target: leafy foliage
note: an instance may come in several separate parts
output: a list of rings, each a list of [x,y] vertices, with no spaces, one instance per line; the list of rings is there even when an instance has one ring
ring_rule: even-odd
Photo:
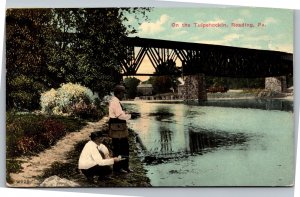
[[[33,110],[39,108],[39,95],[46,90],[52,88],[58,88],[60,84],[69,82],[78,83],[90,88],[93,92],[98,92],[100,97],[108,94],[111,90],[113,86],[121,80],[119,61],[127,56],[125,48],[122,42],[126,35],[137,32],[133,27],[124,25],[123,21],[128,21],[127,14],[133,14],[137,18],[143,17],[149,8],[116,8],[70,9],[64,8],[62,9],[8,9],[6,13],[6,23],[7,87],[7,105],[8,109],[12,108]]]
[[[137,86],[139,85],[140,81],[140,80],[134,77],[127,77],[129,78],[125,78],[124,81],[126,87],[127,93],[128,98],[132,98],[131,99],[136,97],[137,95]]]
[[[265,79],[263,78],[250,78],[252,79],[246,78],[235,78],[217,77],[212,77],[206,76],[205,79],[206,84],[207,88],[212,87],[218,87],[218,86],[222,87],[226,87],[231,89],[235,89],[254,88],[264,88]]]
[[[120,57],[124,57],[124,49],[121,43],[122,39],[126,36],[126,29],[122,24],[122,22],[119,16],[119,11],[116,7],[115,9],[58,9],[54,10],[57,19],[54,21],[61,31],[57,33],[58,36],[56,42],[57,44],[50,54],[52,58],[49,63],[49,69],[52,74],[57,74],[58,78],[57,83],[61,83],[70,82],[74,83],[79,82],[83,85],[90,88],[94,91],[100,92],[100,96],[104,96],[110,91],[114,84],[120,81],[120,69],[117,65]]]
[[[177,87],[180,83],[177,77],[175,76],[169,76],[166,75],[162,76],[157,76],[151,77],[146,81],[143,83],[148,84],[152,84],[153,88],[153,92],[156,94],[165,93],[169,92],[176,91]]]
[[[72,116],[83,118],[92,118],[97,119],[105,113],[102,112],[98,95],[93,93],[91,90],[85,87],[78,84],[66,83],[68,84],[62,84],[61,87],[56,90],[52,89],[46,92],[41,94],[41,102],[42,112],[48,114]]]
[[[157,70],[156,73],[162,75],[169,75],[180,76],[181,74],[181,73],[180,69],[176,67],[176,63],[172,60],[171,59],[167,60],[168,61],[162,63],[157,66]]]
[[[68,118],[60,117],[49,117],[40,115],[28,114],[21,115],[14,112],[7,113],[6,136],[6,142],[7,158],[13,158],[22,155],[27,155],[39,152],[40,151],[53,145],[68,132],[78,131],[85,123],[81,121]]]
[[[166,93],[171,91],[170,89],[172,86],[172,79],[168,76],[157,76],[159,77],[155,77],[152,85],[153,85],[154,92],[159,93]]]
[[[51,10],[42,10],[24,9],[20,10],[12,9],[8,9],[6,19],[6,48],[7,88],[7,104],[9,108],[15,107],[20,108],[33,109],[38,107],[39,92],[44,89],[46,85],[45,81],[47,77],[46,76],[45,68],[47,57],[47,48],[45,48],[47,37],[51,31],[48,25],[50,21]]]
[[[107,95],[112,90],[113,86],[121,81],[121,68],[119,65],[119,61],[127,57],[126,48],[122,43],[128,34],[137,32],[132,26],[125,26],[123,22],[128,20],[126,13],[133,14],[140,17],[144,16],[148,8],[90,8],[88,9],[55,9],[56,20],[54,20],[55,25],[62,31],[58,33],[57,45],[51,52],[52,59],[49,64],[49,68],[50,72],[59,76],[58,83],[70,82],[74,83],[78,82],[94,91],[98,92],[100,97]]]
[[[52,116],[51,118],[46,116],[26,113],[27,114],[18,114],[12,111],[6,114],[7,119],[6,130],[6,179],[8,183],[12,182],[11,178],[9,174],[12,173],[18,173],[21,169],[21,162],[15,159],[23,154],[23,156],[35,154],[53,145],[68,132],[75,132],[82,128],[86,123],[81,120],[63,117]]]

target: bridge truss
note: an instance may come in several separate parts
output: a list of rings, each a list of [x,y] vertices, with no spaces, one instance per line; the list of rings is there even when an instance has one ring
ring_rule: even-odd
[[[127,49],[127,58],[120,60],[120,61],[124,76],[135,75],[191,75],[197,73],[201,73],[207,76],[252,78],[261,77],[268,77],[293,75],[293,54],[278,51],[262,50],[215,45],[180,42],[141,38],[136,37],[132,38],[128,37],[125,42]],[[141,66],[143,61],[147,55],[155,71],[153,74],[146,73],[138,74],[138,70]],[[180,59],[181,65],[175,65]]]

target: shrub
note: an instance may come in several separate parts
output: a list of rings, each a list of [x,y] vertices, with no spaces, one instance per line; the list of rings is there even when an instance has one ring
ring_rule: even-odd
[[[41,98],[41,105],[43,113],[59,115],[72,116],[83,118],[92,118],[96,119],[103,115],[100,110],[101,110],[99,96],[95,94],[89,89],[85,87],[78,84],[66,83],[68,84],[62,84],[62,86],[56,90],[52,89],[46,92],[42,93]]]
[[[51,119],[47,119],[41,122],[45,125],[44,128],[44,132],[39,135],[38,135],[36,140],[38,143],[46,148],[52,146],[50,145],[54,145],[55,142],[66,134],[66,129],[64,125],[60,122]]]
[[[40,94],[45,88],[43,84],[33,80],[30,76],[20,75],[16,77],[9,80],[8,79],[7,100],[7,108],[9,109],[13,108],[21,110],[31,110],[38,109],[39,105],[39,102]]]
[[[81,120],[76,119],[68,117],[63,117],[53,116],[49,117],[42,115],[31,114],[29,113],[23,114],[12,112],[7,112],[6,115],[6,168],[7,166],[6,175],[6,179],[9,184],[12,181],[9,175],[12,172],[17,172],[22,169],[19,161],[15,160],[16,157],[23,155],[23,156],[35,154],[53,145],[68,132],[75,132],[80,130],[86,123]]]
[[[11,158],[22,155],[27,155],[39,152],[40,151],[53,145],[58,140],[64,136],[67,132],[71,132],[78,131],[85,123],[82,121],[65,117],[47,117],[43,115],[27,114],[18,114],[9,112],[7,113],[6,134],[6,143],[7,157]]]
[[[41,98],[41,102],[42,112],[49,114],[52,113],[53,108],[56,106],[57,92],[56,90],[52,88],[52,89],[46,92],[42,93]]]
[[[22,154],[32,152],[32,150],[35,150],[37,146],[37,142],[36,141],[35,142],[33,137],[29,137],[25,136],[23,137],[17,141],[16,146],[16,151],[18,154]]]

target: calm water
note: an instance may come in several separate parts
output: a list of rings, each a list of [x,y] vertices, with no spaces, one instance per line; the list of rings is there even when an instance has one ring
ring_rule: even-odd
[[[141,140],[145,147],[143,160],[149,177],[153,186],[280,186],[293,184],[294,174],[294,137],[292,103],[279,101],[262,101],[249,100],[245,101],[212,101],[201,106],[195,105],[185,105],[181,103],[154,103],[143,101],[124,102],[127,110],[135,111],[141,113],[141,117],[130,121],[129,126],[139,134]]]

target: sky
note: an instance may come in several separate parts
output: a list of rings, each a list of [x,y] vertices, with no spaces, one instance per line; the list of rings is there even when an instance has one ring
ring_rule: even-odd
[[[143,38],[150,38],[166,40],[220,45],[259,49],[280,51],[293,53],[293,11],[288,9],[260,8],[251,7],[213,8],[206,7],[200,8],[156,8],[147,13],[148,21],[143,21],[139,25],[133,15],[129,15],[127,24],[133,25],[138,31],[138,34],[129,35],[133,37],[137,36]],[[139,70],[140,73],[153,71],[150,61],[146,57]],[[142,76],[141,80],[148,79]]]

